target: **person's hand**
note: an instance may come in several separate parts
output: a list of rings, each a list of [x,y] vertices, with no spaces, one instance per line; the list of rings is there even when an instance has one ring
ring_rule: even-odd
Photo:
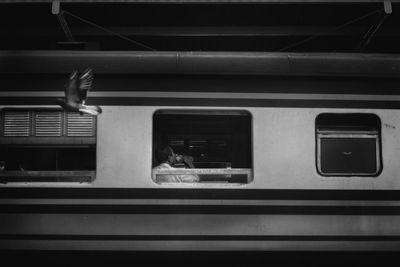
[[[184,155],[183,156],[183,162],[191,168],[195,168],[194,167],[193,163],[194,159],[192,156]]]
[[[175,162],[178,163],[183,163],[183,155],[180,155],[176,154],[175,158]]]

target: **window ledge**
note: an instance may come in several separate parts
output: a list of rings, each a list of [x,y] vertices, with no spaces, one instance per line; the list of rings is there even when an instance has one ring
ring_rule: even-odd
[[[4,171],[0,172],[0,183],[19,182],[70,182],[89,183],[93,181],[95,177],[95,171],[83,171]]]

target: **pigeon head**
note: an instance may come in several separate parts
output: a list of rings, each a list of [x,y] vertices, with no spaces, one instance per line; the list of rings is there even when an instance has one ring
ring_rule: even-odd
[[[61,106],[65,105],[65,103],[64,99],[60,98],[57,98],[56,101],[57,104]]]

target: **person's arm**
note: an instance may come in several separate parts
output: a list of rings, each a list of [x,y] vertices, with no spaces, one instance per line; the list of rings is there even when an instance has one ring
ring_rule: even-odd
[[[200,180],[199,176],[197,175],[184,175],[180,177],[183,182],[199,182]],[[193,163],[193,157],[185,155],[183,157],[183,163],[189,168],[195,168],[194,164]]]
[[[193,163],[194,158],[190,156],[184,155],[183,156],[183,163],[189,168],[195,168],[195,167]]]

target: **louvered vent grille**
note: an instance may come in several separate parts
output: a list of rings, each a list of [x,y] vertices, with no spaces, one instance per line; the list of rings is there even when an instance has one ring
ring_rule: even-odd
[[[6,111],[8,112],[4,112],[4,136],[8,136],[11,137],[15,136],[22,137],[26,137],[30,135],[30,113],[29,111],[21,112],[17,111],[19,112]]]
[[[35,136],[44,137],[57,137],[62,135],[62,116],[61,112],[57,111],[51,112],[43,111],[45,112],[36,112],[35,115]]]
[[[79,113],[67,112],[60,110],[53,110],[49,109],[39,110],[14,110],[8,109],[0,111],[0,137],[27,137],[31,138],[40,137],[47,137],[52,138],[57,137],[66,138],[70,140],[78,140],[79,138],[92,138],[85,140],[93,140],[92,137],[96,137],[96,117],[89,115],[80,115]],[[35,142],[38,140],[48,140],[39,138]],[[51,139],[53,143],[57,139]],[[75,137],[78,139],[72,139]]]
[[[93,116],[87,115],[81,115],[77,113],[67,113],[67,126],[66,128],[67,132],[67,136],[72,137],[89,137],[94,136],[94,120]]]

